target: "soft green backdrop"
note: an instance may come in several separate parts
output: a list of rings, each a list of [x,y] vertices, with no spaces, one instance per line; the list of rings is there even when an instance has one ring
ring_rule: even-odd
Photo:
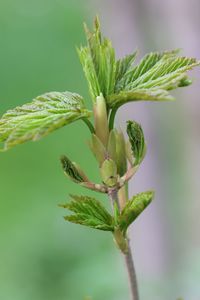
[[[74,160],[79,162],[83,167],[88,169],[88,173],[95,178],[95,163],[92,157],[87,151],[86,141],[89,137],[87,127],[80,121],[54,133],[40,142],[25,144],[0,155],[0,192],[1,196],[0,207],[0,300],[45,300],[75,300],[82,299],[88,295],[92,295],[95,300],[108,299],[116,300],[127,294],[120,263],[117,258],[117,253],[112,244],[112,240],[109,234],[105,234],[65,223],[62,217],[65,212],[56,205],[67,201],[68,193],[78,193],[82,191],[75,184],[71,184],[64,176],[59,163],[59,156],[65,153]],[[51,91],[75,91],[87,97],[87,89],[76,52],[75,47],[84,41],[82,24],[83,20],[92,19],[87,17],[86,3],[82,1],[58,1],[48,0],[44,1],[6,0],[0,0],[0,7],[0,100],[0,115],[9,108],[28,102],[34,97],[44,92]],[[113,278],[113,270],[116,270]]]
[[[86,144],[89,134],[83,122],[79,121],[52,134],[39,142],[25,144],[0,155],[0,300],[83,300],[85,296],[92,296],[94,300],[128,300],[128,288],[122,260],[114,246],[110,235],[66,223],[62,217],[65,212],[56,205],[67,201],[69,193],[89,193],[68,181],[64,176],[59,161],[60,154],[66,154],[88,171],[89,176],[96,180],[96,164],[89,152]],[[119,55],[130,53],[137,47],[141,50],[141,55],[152,50],[183,48],[183,55],[199,57],[199,0],[170,0],[166,1],[150,0],[0,0],[0,114],[11,108],[29,101],[34,97],[44,92],[67,90],[77,92],[89,100],[86,84],[76,52],[75,47],[84,42],[84,36],[82,26],[83,21],[91,22],[94,16],[98,11],[106,35],[111,37]],[[200,126],[199,73],[198,69],[191,74],[195,80],[192,86],[176,92],[177,101],[172,103],[130,103],[119,111],[118,120],[124,129],[126,119],[134,119],[142,124],[148,144],[147,155],[131,186],[131,193],[156,188],[156,199],[131,228],[131,236],[140,287],[141,300],[174,300],[181,294],[185,300],[200,300],[200,240],[199,236],[200,220],[199,215],[200,207],[199,194],[200,162],[199,157],[200,147],[199,130]]]

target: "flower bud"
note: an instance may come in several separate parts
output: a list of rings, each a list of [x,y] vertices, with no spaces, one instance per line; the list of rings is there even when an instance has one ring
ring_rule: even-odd
[[[111,130],[109,136],[108,146],[107,149],[108,157],[115,161],[116,161],[117,157],[116,146],[116,135],[115,130]]]
[[[94,109],[95,127],[95,132],[97,136],[103,144],[106,148],[107,146],[109,134],[109,129],[108,125],[107,112],[106,103],[104,98],[102,94],[96,98],[96,104],[94,105]]]
[[[124,136],[122,132],[123,131],[115,131],[116,137],[116,150],[117,156],[116,160],[118,172],[119,175],[122,176],[126,173],[127,169],[126,149],[126,146]]]
[[[92,134],[92,140],[93,141],[89,142],[89,146],[96,159],[99,163],[100,167],[102,164],[105,160],[107,156],[107,152],[104,146],[98,137],[94,134]]]
[[[133,165],[135,166],[139,165],[142,161],[144,157],[146,152],[146,148],[143,131],[141,125],[133,121],[128,121],[127,124],[127,132],[131,146],[132,152],[134,159]]]
[[[89,180],[88,179],[84,173],[76,163],[70,161],[67,157],[63,155],[60,160],[61,160],[61,162],[65,175],[71,179],[73,181],[77,183],[85,182]]]
[[[116,185],[117,183],[118,178],[117,171],[117,167],[115,163],[112,159],[106,159],[103,163],[100,170],[101,175],[103,183],[107,185],[108,187],[112,187]]]
[[[76,169],[79,174],[82,178],[84,182],[89,182],[89,179],[88,178],[84,172],[81,168],[76,162],[72,162],[72,163]]]

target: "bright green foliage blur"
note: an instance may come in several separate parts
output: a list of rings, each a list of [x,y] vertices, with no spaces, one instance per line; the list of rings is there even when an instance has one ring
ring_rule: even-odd
[[[96,180],[97,166],[88,149],[85,141],[89,139],[89,132],[81,121],[80,121],[58,131],[36,143],[30,142],[0,155],[0,186],[1,190],[0,213],[0,299],[7,300],[58,300],[69,300],[90,299],[90,294],[93,300],[118,300],[127,298],[128,289],[124,269],[117,250],[113,246],[111,235],[67,223],[61,218],[65,212],[56,205],[67,202],[69,193],[82,194],[83,190],[63,176],[59,160],[60,155],[67,154],[71,160],[77,161],[91,179]],[[144,288],[140,291],[147,297],[171,299],[167,294],[182,294],[188,290],[199,295],[199,252],[191,238],[196,225],[198,209],[193,208],[196,193],[191,194],[194,175],[189,170],[190,160],[188,156],[188,149],[185,145],[190,142],[191,129],[197,127],[192,114],[184,113],[185,107],[177,101],[173,105],[163,104],[148,105],[147,130],[155,122],[151,131],[154,135],[148,137],[154,154],[149,156],[153,161],[145,178],[149,183],[149,173],[154,176],[160,187],[160,195],[157,199],[156,223],[149,227],[147,234],[148,251],[142,244],[143,252],[138,248],[143,258],[139,263],[142,267],[138,278]],[[85,43],[84,32],[80,30],[84,21],[91,23],[94,13],[88,19],[88,8],[89,0],[84,1],[78,0],[71,1],[57,0],[31,1],[19,0],[0,0],[0,116],[9,109],[28,102],[37,96],[49,91],[66,91],[77,92],[87,100],[87,107],[91,108],[86,82],[74,47]],[[163,46],[163,40],[156,37],[162,35],[167,43],[165,24],[171,24],[171,18],[166,21],[162,20],[163,32],[156,24],[153,39],[147,18],[139,14],[138,30],[148,50]],[[154,252],[158,247],[153,237],[160,232],[159,245],[166,249],[158,255]],[[167,257],[162,272],[158,272],[159,257]],[[145,255],[149,256],[154,253],[149,266],[155,265],[155,269],[146,267]],[[188,23],[183,13],[185,27],[181,26],[175,29],[184,31]],[[183,36],[188,43],[188,36],[183,32]],[[145,238],[141,230],[137,235]],[[198,130],[194,140],[198,142]],[[87,191],[88,196],[97,196]],[[173,34],[177,36],[177,31],[173,29]],[[182,80],[183,85],[190,83]],[[153,232],[149,228],[159,229]],[[113,104],[116,97],[111,97]],[[190,98],[191,105],[196,105]],[[147,10],[141,9],[145,15]],[[145,27],[146,35],[144,31],[139,31]],[[193,226],[188,224],[194,220]],[[196,205],[199,203],[197,194]],[[173,44],[166,47],[173,48]],[[156,15],[155,20],[160,22]]]
[[[78,300],[91,295],[94,300],[100,300],[104,299],[115,300],[125,297],[128,291],[125,281],[125,276],[122,272],[123,268],[118,258],[118,251],[114,249],[110,235],[66,223],[62,217],[64,212],[57,205],[68,200],[68,193],[81,193],[83,189],[76,186],[64,177],[60,165],[59,158],[61,154],[65,153],[88,171],[88,175],[95,180],[96,168],[95,161],[89,151],[85,142],[89,137],[89,133],[83,123],[80,121],[58,131],[38,142],[31,142],[17,147],[0,156],[0,184],[1,189],[0,218],[0,299],[7,300],[56,300]],[[83,20],[88,21],[85,6],[87,1],[49,1],[1,0],[0,5],[0,35],[1,39],[0,56],[0,112],[1,116],[6,110],[28,102],[36,96],[48,91],[63,91],[68,90],[79,93],[88,99],[86,84],[75,49],[75,45],[79,46],[84,41],[84,34],[82,28]],[[88,100],[87,107],[91,105]],[[113,269],[115,274],[113,278]]]

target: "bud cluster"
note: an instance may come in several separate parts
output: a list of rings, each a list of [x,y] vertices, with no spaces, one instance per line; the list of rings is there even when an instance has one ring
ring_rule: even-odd
[[[141,206],[131,207],[126,190],[126,183],[130,180],[137,170],[145,155],[146,149],[142,127],[138,123],[131,121],[127,121],[127,129],[128,141],[126,141],[122,131],[115,129],[109,129],[109,112],[102,94],[97,97],[94,106],[94,133],[91,133],[91,139],[89,142],[89,146],[97,161],[102,182],[97,184],[90,181],[78,164],[70,161],[70,159],[62,155],[61,160],[64,172],[72,181],[80,185],[89,189],[103,193],[107,193],[112,202],[113,212],[113,230],[114,239],[121,251],[126,252],[127,248],[127,239],[126,232],[130,221],[144,209],[144,197],[139,202]],[[84,221],[78,216],[74,216],[66,217],[67,219],[80,224]],[[89,221],[85,219],[84,224],[95,224],[93,219]],[[93,228],[112,228],[104,225],[103,227],[99,225]],[[78,201],[83,201],[78,198],[77,197]],[[127,204],[129,208],[127,209]]]
[[[71,180],[88,188],[99,192],[108,193],[114,189],[120,190],[134,174],[145,156],[146,148],[143,131],[141,127],[138,123],[131,121],[127,121],[127,133],[130,141],[126,141],[122,132],[115,129],[109,130],[108,120],[109,118],[105,100],[102,94],[98,96],[94,105],[95,132],[91,136],[91,141],[89,142],[89,146],[98,163],[102,182],[101,184],[92,183],[81,169],[79,165],[74,162],[71,162],[66,156],[62,156],[61,160],[64,172]],[[129,160],[129,168],[127,162]]]

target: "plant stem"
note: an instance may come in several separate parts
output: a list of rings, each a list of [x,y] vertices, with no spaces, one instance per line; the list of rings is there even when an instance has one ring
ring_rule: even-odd
[[[129,284],[130,288],[131,300],[139,300],[139,296],[137,282],[136,273],[134,265],[133,258],[132,254],[128,237],[126,237],[127,241],[127,245],[128,247],[126,253],[122,252],[122,253],[124,257],[127,271],[128,275]],[[114,202],[116,202],[120,210],[120,203],[117,190],[112,190],[109,194],[109,199],[110,197],[112,207],[114,206]]]
[[[126,266],[128,274],[129,283],[131,294],[131,300],[139,300],[138,288],[137,283],[136,271],[135,270],[133,259],[129,242],[128,240],[128,252],[125,254],[123,254],[124,256]]]
[[[112,189],[114,190],[110,190],[109,194],[108,192],[109,199],[110,197],[112,209],[114,208],[114,204],[116,201],[118,209],[120,210],[119,200],[118,195],[118,190],[116,189]]]

